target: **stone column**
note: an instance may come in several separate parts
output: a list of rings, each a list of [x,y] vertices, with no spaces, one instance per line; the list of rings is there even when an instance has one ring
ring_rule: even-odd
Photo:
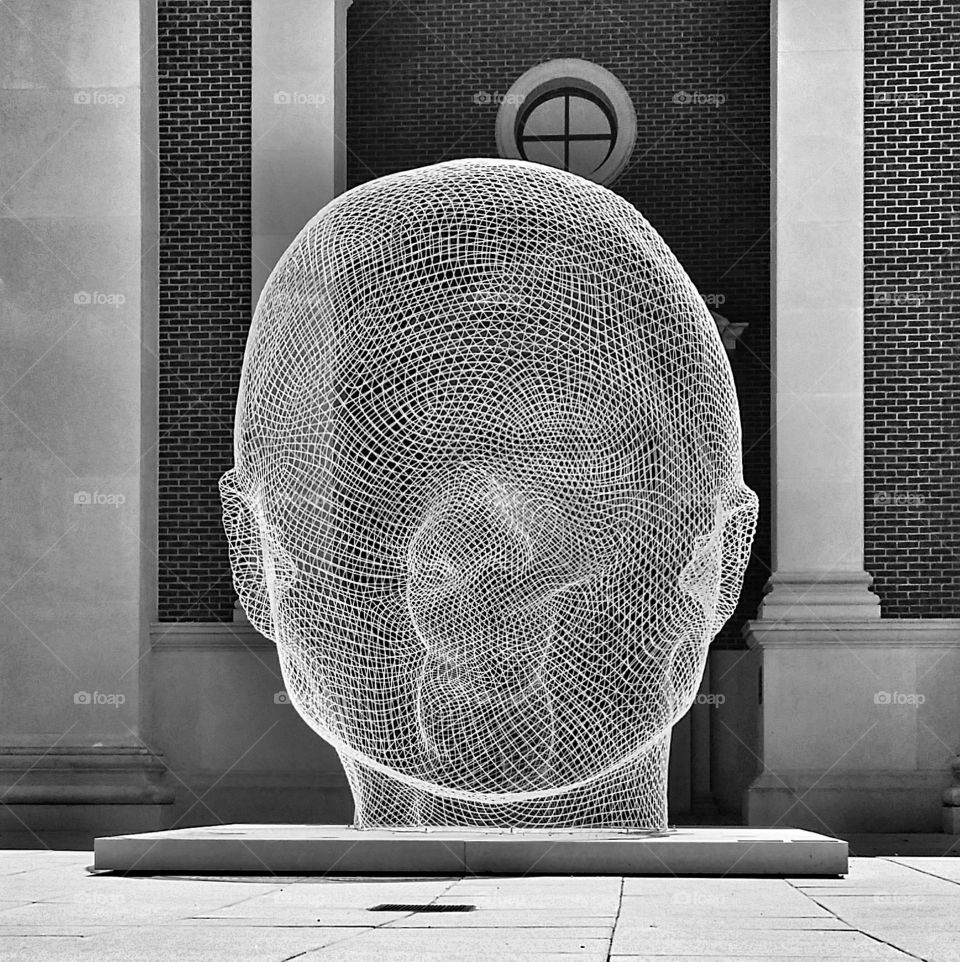
[[[759,739],[762,769],[747,791],[747,819],[754,825],[789,825],[830,832],[938,831],[940,824],[940,796],[950,754],[956,748],[937,733],[957,730],[955,681],[960,652],[958,622],[942,620],[884,620],[863,565],[863,272],[862,227],[863,161],[863,0],[775,0],[773,7],[773,210],[774,572],[757,619],[747,626],[748,643],[761,652],[763,681]]]
[[[143,742],[147,711],[145,664],[154,582],[156,255],[157,230],[155,61],[155,3],[65,0],[55,4],[12,4],[0,8],[0,98],[5,119],[0,162],[0,297],[4,321],[0,328],[3,539],[0,544],[0,803],[0,831],[66,830],[84,833],[160,828],[172,794],[162,787],[162,764]]]
[[[863,566],[863,0],[777,0],[773,3],[772,80],[773,209],[772,214],[773,336],[773,572],[759,616],[762,620],[857,620],[880,617],[879,600],[869,589],[871,581]]]
[[[346,187],[346,14],[352,0],[252,0],[253,83],[252,88],[252,294],[254,305],[276,262],[309,218]]]

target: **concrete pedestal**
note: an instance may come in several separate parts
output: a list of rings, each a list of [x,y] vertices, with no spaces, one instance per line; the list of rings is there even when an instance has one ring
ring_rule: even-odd
[[[943,791],[950,784],[953,747],[946,739],[960,727],[960,712],[955,681],[960,671],[960,619],[876,619],[870,622],[751,622],[746,633],[749,644],[761,654],[763,669],[763,697],[760,709],[760,742],[763,767],[747,791],[745,816],[751,826],[789,825],[833,833],[936,832],[941,828]]]
[[[95,840],[95,867],[99,870],[208,873],[315,873],[488,874],[789,876],[836,875],[847,873],[847,842],[797,829],[709,828],[680,828],[658,836],[610,830],[526,830],[506,831],[452,828],[359,831],[345,826],[278,825],[225,825],[100,838]]]

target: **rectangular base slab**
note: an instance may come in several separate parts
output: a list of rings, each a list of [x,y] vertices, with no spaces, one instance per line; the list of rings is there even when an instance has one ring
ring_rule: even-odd
[[[513,830],[455,828],[357,830],[346,826],[237,824],[98,838],[94,841],[96,870],[195,873],[321,873],[605,875],[765,875],[780,876],[837,875],[847,873],[848,843],[804,830],[773,828],[679,828],[660,835],[593,829]]]

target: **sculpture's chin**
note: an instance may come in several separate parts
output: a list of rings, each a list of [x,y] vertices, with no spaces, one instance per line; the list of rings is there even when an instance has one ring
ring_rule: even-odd
[[[508,684],[478,686],[477,680],[449,665],[431,659],[426,665],[416,693],[416,713],[417,729],[429,775],[425,780],[480,792],[536,791],[550,786],[555,761],[556,737],[551,697],[540,676],[532,671]]]

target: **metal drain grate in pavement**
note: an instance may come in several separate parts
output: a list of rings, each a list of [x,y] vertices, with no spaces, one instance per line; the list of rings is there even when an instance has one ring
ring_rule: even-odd
[[[447,912],[466,912],[473,911],[477,906],[470,904],[415,904],[383,903],[369,908],[367,911],[440,913]]]

